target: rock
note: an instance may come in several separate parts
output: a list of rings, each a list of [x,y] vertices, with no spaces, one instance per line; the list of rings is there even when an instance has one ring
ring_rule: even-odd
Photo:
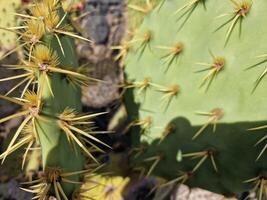
[[[0,200],[7,200],[5,199],[14,200],[28,200],[32,199],[32,195],[29,193],[22,191],[24,190],[19,189],[20,186],[18,182],[13,179],[6,183],[0,183]]]

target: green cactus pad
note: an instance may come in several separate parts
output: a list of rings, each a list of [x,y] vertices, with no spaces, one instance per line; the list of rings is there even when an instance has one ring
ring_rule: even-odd
[[[21,0],[12,0],[8,1],[4,0],[0,0],[0,27],[8,28],[13,27],[18,25],[18,23],[14,14],[21,4]],[[2,54],[14,47],[15,47],[17,38],[16,34],[11,32],[0,29],[0,58]]]
[[[267,94],[266,90],[267,84],[265,75],[267,52],[265,43],[267,30],[265,23],[267,19],[266,9],[267,5],[266,1],[255,1],[235,0],[231,1],[207,0],[184,0],[180,1],[166,0],[160,9],[156,7],[153,12],[146,16],[140,28],[132,41],[133,47],[128,55],[126,63],[127,84],[128,90],[125,97],[132,126],[131,130],[135,148],[132,152],[132,163],[134,168],[139,169],[143,164],[147,167],[147,172],[177,182],[185,182],[191,186],[196,186],[226,195],[238,195],[247,190],[252,190],[257,183],[266,189],[266,174],[267,170],[266,153],[266,130],[248,130],[267,124],[266,105]]]

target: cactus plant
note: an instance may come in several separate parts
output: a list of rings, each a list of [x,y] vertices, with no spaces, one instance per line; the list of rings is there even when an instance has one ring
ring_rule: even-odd
[[[1,79],[0,82],[17,79],[21,80],[13,89],[22,87],[21,97],[16,97],[0,96],[1,99],[7,100],[22,106],[22,110],[15,114],[0,119],[0,124],[16,117],[24,117],[24,119],[15,133],[6,150],[0,156],[3,163],[7,156],[17,150],[18,148],[26,146],[25,153],[23,157],[22,166],[24,165],[28,152],[34,147],[41,147],[43,171],[43,176],[39,179],[32,182],[30,188],[24,190],[34,193],[36,198],[41,200],[46,199],[51,195],[55,196],[58,199],[70,199],[72,194],[80,182],[82,175],[88,172],[88,170],[84,170],[85,156],[89,156],[93,161],[98,162],[91,152],[102,151],[95,143],[106,145],[93,136],[93,129],[91,119],[100,114],[81,114],[81,95],[80,86],[89,84],[92,81],[97,81],[82,74],[84,70],[78,64],[73,39],[79,39],[89,43],[90,41],[74,33],[71,26],[68,23],[67,14],[63,11],[60,0],[44,0],[42,1],[36,1],[30,9],[29,14],[17,14],[26,22],[19,27],[9,27],[1,29],[13,32],[14,29],[17,29],[16,33],[20,36],[21,46],[26,50],[25,57],[18,65],[3,65],[3,67],[22,70],[21,74]],[[85,145],[87,142],[92,147],[88,149]],[[18,48],[11,50],[14,51]]]
[[[267,2],[263,0],[254,1],[248,0],[183,0],[179,1],[171,0],[165,0],[157,7],[147,13],[140,27],[132,40],[127,43],[132,46],[126,58],[126,72],[127,78],[125,98],[130,121],[130,130],[134,148],[130,151],[132,167],[149,175],[161,176],[169,181],[164,186],[174,183],[185,183],[191,186],[196,186],[229,196],[240,196],[242,192],[251,190],[256,192],[260,200],[267,199],[267,189],[266,174],[267,170],[266,153],[266,97],[266,46],[264,42],[267,30],[265,24],[267,18],[266,11]]]

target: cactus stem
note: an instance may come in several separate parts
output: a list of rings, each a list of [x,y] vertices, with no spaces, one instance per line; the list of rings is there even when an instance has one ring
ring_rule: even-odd
[[[216,130],[216,125],[218,121],[222,118],[224,114],[222,110],[218,108],[215,109],[210,112],[197,112],[197,114],[205,116],[209,116],[209,118],[207,122],[202,126],[192,138],[193,140],[197,138],[208,126],[208,125],[213,124],[213,132],[217,131]]]

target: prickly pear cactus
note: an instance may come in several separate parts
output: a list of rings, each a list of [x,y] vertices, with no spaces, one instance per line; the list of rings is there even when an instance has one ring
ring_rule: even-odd
[[[45,0],[43,1],[36,1],[27,14],[17,14],[26,22],[23,26],[15,28],[5,28],[10,32],[17,28],[21,41],[21,47],[27,50],[25,59],[21,60],[21,63],[17,65],[2,65],[9,69],[20,69],[22,73],[17,75],[0,79],[0,82],[17,79],[21,81],[11,90],[22,87],[21,97],[16,97],[0,96],[1,99],[7,100],[22,106],[22,110],[17,113],[7,117],[0,119],[0,124],[14,118],[23,116],[24,119],[15,133],[6,150],[0,155],[0,159],[5,160],[7,156],[21,147],[26,147],[25,153],[23,157],[22,166],[24,165],[28,152],[41,146],[42,157],[43,173],[40,179],[32,181],[30,188],[25,190],[34,194],[36,199],[47,199],[51,194],[58,199],[70,199],[72,194],[79,184],[82,176],[89,171],[84,169],[85,155],[97,162],[91,152],[102,151],[93,142],[104,144],[93,136],[92,124],[91,119],[99,114],[81,114],[81,93],[80,89],[81,85],[86,85],[93,80],[82,74],[82,69],[78,65],[73,39],[79,39],[87,42],[91,42],[86,39],[79,36],[73,32],[72,27],[68,24],[67,15],[62,9],[60,1],[56,0]],[[92,146],[88,150],[86,143]]]
[[[0,0],[0,27],[13,27],[18,25],[18,23],[14,14],[21,4],[21,0],[12,0],[10,1]],[[16,34],[2,29],[0,29],[0,56],[4,54],[4,53],[12,48],[16,45]]]
[[[250,190],[255,191],[260,199],[267,199],[267,192],[266,131],[267,117],[266,112],[267,106],[266,55],[267,49],[265,43],[267,30],[266,25],[267,15],[265,11],[267,7],[267,2],[263,0],[254,1],[246,0],[180,0],[166,0],[146,15],[142,24],[135,36],[128,44],[132,46],[126,60],[126,72],[128,81],[125,85],[126,93],[125,98],[130,119],[130,128],[134,145],[131,151],[131,158],[132,167],[148,175],[154,175],[163,177],[169,180],[165,185],[173,183],[185,183],[193,187],[199,187],[229,196],[239,196],[242,192]]]

